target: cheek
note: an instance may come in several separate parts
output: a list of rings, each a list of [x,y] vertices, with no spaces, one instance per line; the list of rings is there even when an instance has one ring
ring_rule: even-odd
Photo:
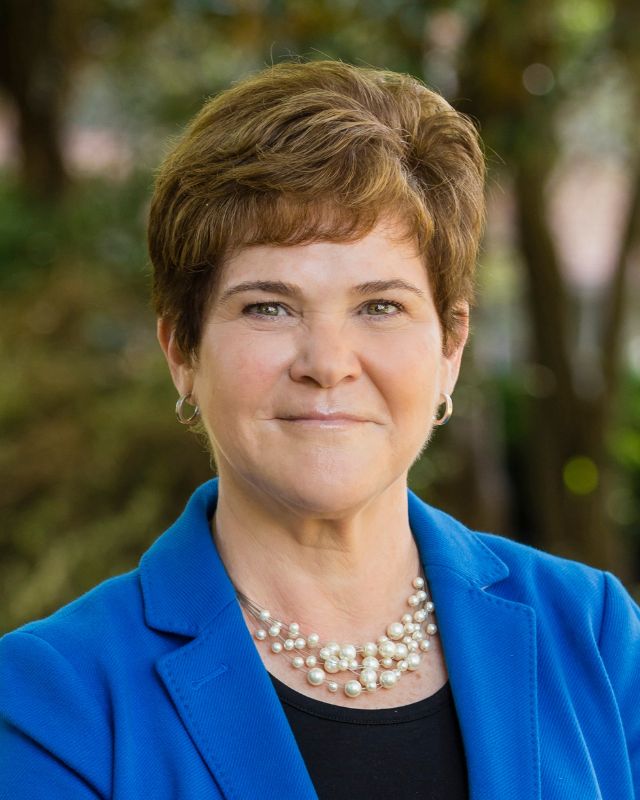
[[[239,407],[258,407],[268,398],[268,391],[278,380],[283,368],[282,347],[277,347],[275,342],[270,343],[262,341],[259,346],[255,342],[236,337],[235,341],[228,340],[210,348],[205,359],[201,363],[201,372],[207,397],[198,399],[210,404],[214,412],[229,413]]]
[[[440,344],[438,337],[426,334],[419,337],[411,337],[395,342],[393,347],[379,353],[376,361],[378,374],[386,388],[386,392],[398,412],[422,417],[429,412],[430,404],[436,395],[439,386]]]

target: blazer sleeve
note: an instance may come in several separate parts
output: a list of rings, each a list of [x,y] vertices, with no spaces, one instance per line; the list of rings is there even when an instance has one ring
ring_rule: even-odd
[[[635,790],[640,794],[640,648],[640,608],[633,600],[616,577],[605,572],[605,590],[603,614],[599,640],[600,652],[607,669],[612,688],[617,698],[622,721],[626,734],[629,760],[631,765]]]
[[[104,712],[98,700],[96,687],[92,690],[76,671],[70,662],[45,640],[31,632],[17,631],[0,638],[0,800],[49,800],[54,797],[69,800],[93,800],[110,797],[110,762],[111,740]]]

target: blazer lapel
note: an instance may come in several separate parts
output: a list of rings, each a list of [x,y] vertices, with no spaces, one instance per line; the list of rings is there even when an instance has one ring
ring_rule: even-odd
[[[224,795],[235,800],[279,800],[286,798],[317,800],[317,796],[283,709],[246,626],[233,587],[210,536],[209,521],[217,502],[217,479],[202,486],[194,493],[181,517],[154,544],[141,559],[140,574],[147,625],[156,630],[195,638],[159,659],[156,668],[185,727]]]
[[[526,797],[532,800],[540,797],[540,774],[537,717],[536,617],[530,606],[503,599],[487,589],[508,577],[508,568],[472,533],[447,515],[430,508],[410,492],[409,509],[411,526],[419,548],[436,609],[436,615],[465,748],[472,798]]]
[[[189,733],[225,796],[239,800],[298,798],[302,800],[317,800],[317,796],[280,702],[248,632],[237,603],[226,607],[203,633],[188,645],[160,659],[158,670]]]

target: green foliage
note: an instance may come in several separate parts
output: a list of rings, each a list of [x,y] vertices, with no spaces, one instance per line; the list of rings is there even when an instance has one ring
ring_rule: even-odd
[[[52,610],[109,575],[132,568],[143,550],[175,515],[177,498],[185,499],[197,484],[211,475],[208,458],[196,440],[177,424],[173,412],[175,393],[154,335],[154,317],[148,306],[145,261],[142,256],[144,204],[137,181],[119,188],[94,181],[80,185],[47,228],[57,247],[35,275],[29,262],[7,278],[2,292],[0,350],[5,379],[0,383],[0,469],[4,477],[0,490],[3,524],[0,534],[0,628],[6,629]],[[78,209],[80,221],[70,209]]]

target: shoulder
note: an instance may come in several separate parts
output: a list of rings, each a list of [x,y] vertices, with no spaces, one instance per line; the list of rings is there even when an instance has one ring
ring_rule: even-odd
[[[503,536],[471,529],[462,522],[443,511],[427,504],[410,491],[409,496],[409,512],[413,531],[427,569],[444,569],[450,574],[465,580],[470,586],[486,589],[489,595],[529,606],[536,612],[541,624],[553,624],[553,620],[574,617],[587,618],[592,628],[599,627],[608,605],[618,599],[630,604],[634,603],[620,582],[611,574],[577,561],[555,555]]]
[[[91,694],[93,704],[107,702],[109,665],[119,658],[125,657],[133,635],[143,626],[140,592],[137,588],[137,571],[105,581],[48,617],[28,623],[0,638],[0,686],[13,689],[10,693],[0,690],[0,710],[7,711],[7,705],[24,703],[37,692],[46,695],[48,686],[66,687],[65,696]]]
[[[604,588],[604,572],[581,562],[559,556],[502,536],[481,532],[471,532],[475,537],[507,566],[509,571],[508,579],[514,587],[519,587],[522,592],[535,593],[542,587],[547,591],[570,596],[576,592],[583,596],[600,595]]]
[[[0,639],[0,749],[12,754],[13,762],[31,770],[36,764],[64,787],[72,774],[79,775],[99,796],[109,796],[109,784],[112,737],[114,663],[126,663],[128,643],[140,625],[140,601],[135,572],[104,582],[50,616],[23,626]],[[2,780],[9,776],[0,768]]]
[[[108,716],[112,683],[117,663],[124,664],[134,656],[132,646],[146,629],[137,570],[103,582],[46,618],[31,622],[3,636],[0,641],[0,717],[21,718],[28,714],[30,705],[52,709],[53,704],[64,705],[64,714],[71,726],[78,714],[96,719]]]
[[[143,609],[139,583],[139,569],[104,581],[47,617],[30,622],[0,638],[0,659],[4,651],[16,639],[39,639],[63,653],[67,652],[76,656],[89,653],[91,641],[96,641],[96,649],[109,640],[111,647],[124,643],[124,639],[131,634],[132,629],[140,626],[143,621]]]
[[[564,620],[566,625],[577,630],[586,625],[595,640],[600,642],[609,629],[611,616],[617,616],[621,633],[625,626],[636,630],[640,619],[640,609],[618,578],[610,573],[571,559],[561,557],[494,534],[473,532],[472,535],[504,563],[508,569],[508,576],[501,582],[492,587],[492,591],[509,599],[529,605],[538,611],[543,624]]]

